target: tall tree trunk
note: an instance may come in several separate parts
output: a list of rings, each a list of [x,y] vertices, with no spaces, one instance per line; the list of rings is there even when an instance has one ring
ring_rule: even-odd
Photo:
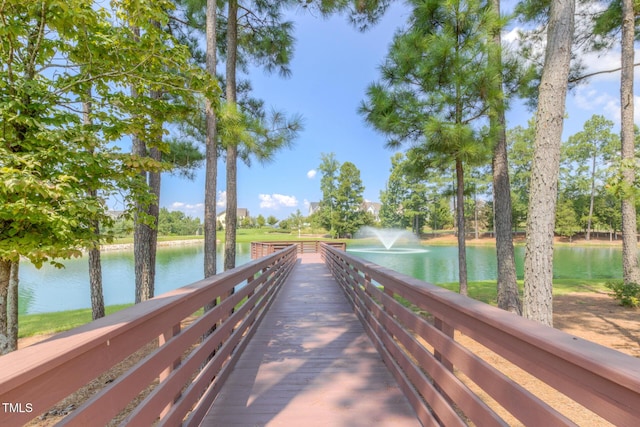
[[[623,184],[624,190],[621,208],[622,218],[623,252],[623,278],[625,283],[635,283],[640,284],[640,271],[637,255],[637,225],[634,190],[635,172],[634,106],[633,90],[634,66],[634,41],[635,35],[634,0],[622,0],[621,80],[620,92],[621,96],[621,153],[623,172]]]
[[[462,162],[460,160],[456,160],[456,169],[457,187],[456,196],[457,202],[456,213],[456,220],[458,232],[458,248],[459,270],[459,293],[463,295],[468,295],[467,269],[466,260],[466,244],[465,233],[466,235],[464,212],[464,171]]]
[[[11,272],[11,266],[12,262],[8,259],[0,258],[0,356],[9,352],[8,314],[8,295]]]
[[[499,97],[492,112],[490,125],[492,134],[495,138],[495,143],[492,162],[493,176],[494,211],[494,226],[496,241],[497,263],[497,302],[499,308],[521,315],[521,303],[518,291],[512,230],[512,208],[511,193],[508,169],[505,110],[503,98]],[[502,72],[501,41],[501,28],[498,28],[494,36],[494,42],[497,48],[496,58],[491,58],[492,63],[499,64],[498,69]],[[497,16],[500,16],[500,0],[492,0],[492,5]],[[500,90],[502,91],[502,78],[499,79]]]
[[[105,316],[105,312],[103,292],[100,243],[97,238],[90,249],[89,248],[88,259],[91,303],[92,311],[92,319],[95,320]],[[94,233],[99,237],[99,221],[93,221]],[[91,189],[88,194],[92,197],[97,197],[97,191]]]
[[[135,298],[135,304],[150,298],[153,292],[152,288],[154,281],[154,270],[151,264],[151,237],[151,228],[148,224],[144,222],[147,212],[147,208],[139,202],[136,211],[134,221],[134,242]],[[133,154],[143,157],[147,157],[147,151],[145,142],[135,135],[133,138]],[[145,182],[148,182],[148,172],[144,171],[141,174]]]
[[[217,248],[216,237],[217,222],[216,215],[217,177],[217,139],[216,132],[217,120],[213,105],[213,100],[206,98],[205,103],[206,127],[206,166],[204,232],[204,276],[209,277],[216,274],[216,252]],[[216,74],[216,25],[217,17],[215,0],[207,0],[206,23],[206,71],[215,78]]]
[[[156,263],[158,234],[159,212],[161,184],[161,172],[159,171],[149,172],[149,186],[154,197],[154,202],[149,205],[148,213],[153,219],[153,226],[149,238],[149,243],[150,251],[149,255],[150,259],[149,263],[152,268],[152,277],[151,288],[149,298],[154,298]],[[150,157],[155,161],[159,163],[162,159],[162,154],[159,148],[153,147],[150,151]],[[162,138],[161,133],[158,135],[159,143],[160,145]]]
[[[134,252],[136,284],[135,303],[137,303],[153,298],[155,287],[155,270],[157,242],[157,229],[159,210],[160,178],[160,172],[143,172],[147,178],[149,187],[149,191],[156,199],[145,207],[139,207],[151,224],[148,224],[142,221],[139,213],[137,216],[134,234]],[[160,162],[160,151],[156,148],[152,148],[149,152],[149,157]]]
[[[545,61],[540,83],[538,107],[536,119],[535,142],[530,184],[530,197],[528,213],[524,273],[525,279],[523,313],[524,317],[552,326],[553,322],[552,292],[553,266],[553,243],[561,141],[574,25],[575,0],[554,0],[551,5]]]
[[[100,232],[100,225],[98,219],[91,222],[94,229],[95,239],[92,246],[89,250],[88,259],[91,304],[92,310],[92,319],[95,320],[105,316],[105,312],[103,292],[100,244],[99,240]],[[91,118],[91,110],[92,106],[90,101],[83,102],[83,124],[89,127],[92,123]],[[98,192],[94,189],[89,189],[88,196],[94,199],[98,197]],[[91,99],[91,89],[88,89],[88,98]]]
[[[596,152],[594,146],[594,153],[592,159],[591,184],[590,202],[588,220],[586,238],[587,241],[589,241],[591,236],[592,220],[594,207],[595,191],[595,185],[596,163]]]
[[[11,266],[10,276],[7,299],[7,324],[8,346],[8,351],[14,351],[18,349],[18,331],[19,289],[19,260],[15,261],[12,261]]]
[[[477,241],[479,238],[479,231],[478,210],[478,200],[477,189],[478,188],[474,189],[474,237]]]
[[[154,272],[153,268],[150,264],[150,238],[151,228],[146,222],[147,207],[141,202],[136,202],[136,206],[134,220],[134,260],[135,282],[135,304],[150,298],[154,281]],[[132,155],[142,158],[149,156],[146,142],[138,135],[133,135],[132,140]],[[148,184],[148,172],[144,170],[139,173],[143,181]],[[139,38],[140,32],[138,27],[131,28],[135,37]],[[138,97],[138,92],[136,88],[132,86],[131,91],[132,98]]]
[[[226,178],[226,191],[227,201],[225,221],[225,235],[224,270],[234,269],[235,265],[237,218],[237,146],[236,141],[227,141]],[[237,0],[229,0],[228,5],[227,48],[226,77],[226,94],[227,102],[231,107],[236,108],[236,72],[237,50],[237,24],[238,4]]]
[[[136,208],[134,231],[135,296],[135,304],[153,298],[155,282],[155,267],[157,243],[157,227],[159,211],[160,179],[160,172],[141,171],[141,175],[149,187],[149,192],[154,196],[154,200],[147,205],[139,202]],[[155,147],[148,149],[146,142],[137,135],[133,135],[133,142],[132,153],[137,156],[150,158],[158,162],[161,160],[161,151]],[[162,125],[157,123],[152,126],[157,127],[155,134],[160,139]],[[152,91],[151,97],[160,97],[159,93]],[[132,97],[137,96],[136,90],[132,88]]]

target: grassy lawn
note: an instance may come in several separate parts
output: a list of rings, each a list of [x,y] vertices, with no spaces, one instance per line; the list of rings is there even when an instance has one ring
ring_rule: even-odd
[[[302,230],[301,237],[298,237],[298,230],[282,230],[267,227],[259,229],[237,229],[237,242],[267,241],[290,240],[294,241],[303,240],[326,240],[321,234],[310,235],[312,230]],[[218,232],[218,238],[224,241],[224,232]]]
[[[35,335],[57,333],[77,327],[90,322],[92,318],[91,313],[91,309],[80,309],[74,310],[48,313],[21,315],[19,317],[19,338]],[[132,304],[124,304],[104,307],[107,315],[124,309]]]
[[[580,279],[554,279],[553,284],[553,295],[561,295],[578,292],[610,292],[605,286],[607,280],[597,279],[590,280]],[[468,283],[468,291],[469,297],[492,305],[496,305],[497,297],[496,281],[476,281]],[[459,291],[459,284],[455,282],[453,283],[445,283],[438,285],[455,292]],[[523,288],[523,281],[518,282],[521,293]]]

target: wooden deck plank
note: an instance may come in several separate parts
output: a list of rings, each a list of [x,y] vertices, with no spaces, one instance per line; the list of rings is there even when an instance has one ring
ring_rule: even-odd
[[[246,349],[201,425],[206,426],[285,426],[303,425],[307,427],[320,426],[420,426],[413,410],[383,363],[339,287],[317,255],[304,253]]]

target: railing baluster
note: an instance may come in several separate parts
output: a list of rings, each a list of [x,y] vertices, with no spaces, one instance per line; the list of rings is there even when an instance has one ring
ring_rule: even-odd
[[[181,333],[181,325],[182,324],[178,323],[168,330],[159,336],[158,341],[158,347],[160,347],[176,336]],[[160,373],[159,378],[160,383],[166,379],[171,373],[180,366],[181,362],[181,358],[177,358],[173,363]],[[170,410],[172,406],[180,397],[180,392],[175,397],[172,403],[170,403],[162,410],[160,414],[160,418],[163,418]]]
[[[453,339],[454,335],[454,328],[448,324],[438,317],[434,317],[434,326],[439,330],[452,339]],[[447,359],[436,349],[434,349],[434,354],[435,358],[441,362],[445,368],[446,368],[453,373],[453,363]]]

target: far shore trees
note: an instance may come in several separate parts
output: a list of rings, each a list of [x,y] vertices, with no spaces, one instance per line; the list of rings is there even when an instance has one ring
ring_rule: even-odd
[[[422,171],[416,175],[408,167],[409,160],[401,153],[396,153],[391,159],[392,165],[385,189],[381,191],[380,196],[381,207],[380,212],[380,219],[382,227],[403,228],[411,226],[414,233],[420,237],[420,231],[426,220],[429,207],[427,200],[427,189],[425,183],[419,178],[424,175]]]
[[[362,209],[364,186],[361,180],[359,170],[352,162],[346,162],[341,165],[337,160],[334,153],[322,153],[322,162],[318,169],[322,175],[321,182],[321,190],[323,195],[319,210],[314,214],[321,226],[329,230],[332,237],[351,237],[363,226],[373,224],[372,218]]]
[[[367,213],[362,209],[364,186],[360,177],[360,171],[352,162],[344,162],[340,167],[337,182],[335,197],[335,208],[332,213],[334,230],[338,237],[352,237],[361,227],[370,223],[367,219]]]
[[[585,194],[588,208],[580,210],[580,222],[586,217],[586,240],[590,240],[593,227],[595,222],[594,213],[596,196],[603,194],[607,176],[605,174],[611,170],[614,163],[619,157],[616,153],[616,148],[620,146],[620,138],[612,132],[613,122],[600,115],[595,115],[585,122],[583,130],[569,137],[567,141],[563,146],[563,164],[566,171],[564,175],[565,187],[570,193],[575,203],[580,202],[584,205]]]
[[[320,225],[328,230],[331,235],[335,237],[333,218],[333,212],[336,208],[336,197],[338,172],[340,165],[335,156],[335,153],[321,153],[321,162],[318,168],[321,175],[320,185],[322,194],[322,199],[320,203],[320,209],[316,215],[319,219]]]

